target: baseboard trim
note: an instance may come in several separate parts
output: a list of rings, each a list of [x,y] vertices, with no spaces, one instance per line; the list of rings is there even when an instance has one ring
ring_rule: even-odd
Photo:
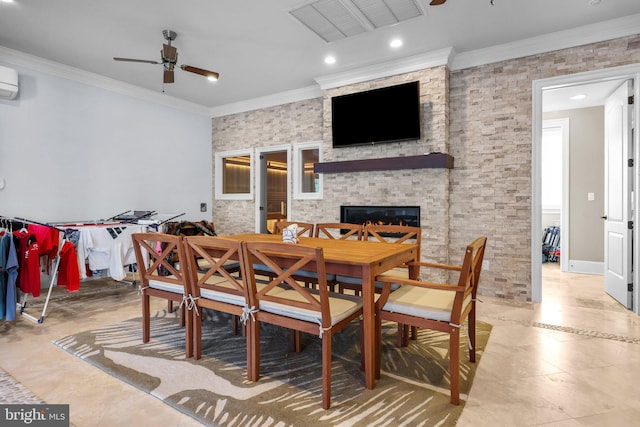
[[[575,260],[569,260],[569,266],[568,271],[574,273],[578,273],[600,275],[604,274],[604,262],[598,262]]]

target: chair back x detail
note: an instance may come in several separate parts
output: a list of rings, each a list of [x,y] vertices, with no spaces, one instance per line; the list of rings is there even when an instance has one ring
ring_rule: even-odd
[[[153,296],[181,303],[181,323],[185,328],[185,349],[186,357],[191,357],[192,353],[191,320],[190,316],[186,314],[184,301],[189,292],[185,252],[182,237],[160,233],[134,233],[132,237],[138,270],[141,283],[140,287],[142,296],[142,316],[143,342],[150,342],[150,297]]]
[[[250,303],[257,308],[254,321],[250,322],[250,336],[253,343],[251,347],[253,352],[252,361],[253,365],[248,374],[249,380],[258,381],[260,372],[260,322],[265,322],[300,332],[304,332],[318,336],[322,341],[322,405],[324,409],[330,408],[331,392],[331,346],[332,336],[362,314],[362,303],[359,298],[330,293],[328,287],[323,253],[323,249],[279,242],[246,242],[246,257],[245,261],[250,290]],[[303,270],[317,272],[318,289],[309,289],[295,280],[296,273]],[[257,286],[254,270],[256,264],[268,266],[275,274],[261,290]],[[294,335],[298,341],[294,346],[299,347],[300,333]]]
[[[367,241],[371,241],[395,243],[397,244],[410,243],[409,240],[415,240],[415,244],[417,245],[417,260],[420,260],[421,232],[421,228],[412,226],[398,225],[368,224],[364,229],[364,234],[363,239]]]
[[[358,240],[362,240],[363,228],[361,224],[343,223],[319,223],[315,225],[315,230],[314,237],[323,238],[343,240],[354,238]]]
[[[378,276],[376,280],[383,283],[382,293],[376,303],[376,378],[380,377],[381,321],[388,320],[403,325],[409,325],[443,332],[449,334],[449,366],[451,403],[459,405],[460,383],[460,332],[466,319],[469,339],[469,360],[475,363],[476,329],[476,296],[487,239],[486,237],[479,237],[469,244],[465,249],[462,265],[451,265],[421,262],[409,263],[414,266],[459,272],[457,284],[437,283],[408,279],[386,274]],[[400,285],[400,288],[392,292],[392,285]],[[404,338],[400,344],[406,345]]]
[[[417,227],[400,225],[368,224],[363,228],[363,240],[367,241],[376,242],[400,244],[410,244],[415,242],[417,247],[416,256],[416,260],[420,260],[421,228]],[[362,282],[361,278],[342,275],[337,275],[335,279],[339,292],[344,293],[345,289],[350,289],[357,295],[361,293],[362,289]],[[403,265],[390,270],[387,274],[392,274],[401,277],[408,278],[409,274],[407,266]],[[376,282],[375,283],[377,293],[383,284]],[[398,287],[394,284],[393,290]]]
[[[245,323],[250,313],[250,309],[247,304],[248,298],[244,268],[244,255],[241,242],[220,237],[198,236],[189,236],[184,238],[187,257],[189,261],[189,299],[191,303],[191,312],[193,328],[194,352],[194,359],[200,359],[202,350],[202,309],[206,308],[231,314],[234,333],[238,333],[237,322],[238,318]],[[240,270],[233,269],[229,270],[228,265],[240,262]],[[249,365],[250,350],[247,346],[247,364]]]
[[[274,225],[274,234],[282,235],[282,231],[289,226],[295,224],[297,225],[297,236],[300,237],[302,236],[311,237],[314,235],[314,224],[312,223],[291,221],[276,221]]]

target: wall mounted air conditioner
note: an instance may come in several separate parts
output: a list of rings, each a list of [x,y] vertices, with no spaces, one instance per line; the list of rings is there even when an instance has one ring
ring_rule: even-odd
[[[0,66],[0,99],[5,100],[9,100],[13,99],[17,96],[18,90],[18,74],[16,70],[6,67]]]

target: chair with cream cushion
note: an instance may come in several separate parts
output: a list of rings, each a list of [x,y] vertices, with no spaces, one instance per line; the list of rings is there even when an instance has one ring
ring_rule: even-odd
[[[323,253],[321,248],[278,242],[246,242],[246,254],[247,278],[250,282],[251,305],[256,307],[255,321],[250,322],[253,356],[249,379],[256,382],[259,378],[260,370],[260,322],[265,322],[293,330],[319,336],[322,341],[322,408],[329,409],[331,399],[331,378],[332,336],[362,314],[362,303],[358,297],[330,293],[328,288]],[[254,263],[268,265],[277,276],[261,289],[257,288],[253,267]],[[293,276],[301,269],[318,272],[318,289],[309,289],[295,280]]]
[[[358,224],[342,223],[320,223],[315,224],[313,237],[340,240],[352,239],[361,240],[362,236],[362,225]],[[294,278],[299,281],[303,281],[307,287],[317,287],[317,273],[313,271],[300,270]],[[335,274],[328,274],[326,279],[332,292],[335,290]]]
[[[246,287],[243,252],[241,242],[220,237],[202,236],[189,236],[184,238],[187,258],[190,262],[189,269],[189,298],[192,316],[194,352],[194,359],[200,359],[202,351],[202,309],[205,308],[231,314],[234,325],[234,332],[236,332],[236,319],[239,318],[245,323],[248,313],[248,296]],[[230,272],[226,266],[231,262],[240,262],[240,273]],[[247,338],[247,364],[250,360],[249,342]]]
[[[381,325],[382,319],[408,325],[435,330],[449,334],[449,363],[451,403],[459,405],[460,383],[460,330],[467,319],[469,346],[469,360],[475,363],[475,329],[476,315],[475,302],[487,237],[479,237],[466,247],[462,266],[454,266],[421,262],[415,263],[421,267],[427,267],[459,272],[458,284],[440,284],[416,280],[405,279],[390,275],[380,275],[376,279],[384,284],[381,294],[376,304],[376,378],[380,378]],[[396,291],[391,292],[392,284],[401,285]]]
[[[158,233],[134,233],[132,237],[141,284],[142,304],[142,316],[143,342],[150,342],[150,296],[162,298],[174,302],[183,303],[188,292],[187,274],[185,252],[181,236]],[[180,316],[185,325],[185,349],[186,357],[192,357],[192,333],[191,316],[185,313],[185,305],[182,304]]]
[[[297,225],[297,237],[313,237],[314,233],[314,223],[302,222],[290,221],[278,220],[274,225],[274,230],[273,234],[282,235],[284,229],[294,224]],[[273,272],[270,268],[265,265],[261,264],[254,265],[254,269],[257,274],[265,276],[269,278],[275,277]]]
[[[417,227],[400,225],[383,225],[369,224],[364,228],[363,235],[363,240],[368,241],[401,244],[417,244],[416,260],[420,260],[421,228]],[[360,277],[354,277],[342,275],[337,275],[335,280],[338,286],[339,292],[344,292],[345,288],[353,291],[356,295],[361,293],[362,287],[362,282]],[[409,278],[408,267],[405,265],[394,268],[385,274],[394,275],[405,278]],[[375,283],[377,293],[382,286],[382,283]],[[398,286],[394,285],[393,291]]]

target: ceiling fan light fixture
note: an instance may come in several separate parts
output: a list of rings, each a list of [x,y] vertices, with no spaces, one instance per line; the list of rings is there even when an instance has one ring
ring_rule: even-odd
[[[163,66],[163,83],[174,83],[174,70],[176,66],[178,55],[177,48],[171,45],[171,41],[175,40],[177,36],[177,33],[171,30],[163,30],[163,35],[167,42],[160,51],[161,55],[161,62],[141,59],[114,57],[113,59],[117,61],[123,61],[144,63],[159,64]],[[205,77],[210,81],[217,81],[219,78],[219,73],[212,71],[184,64],[179,66],[181,70],[197,74]]]

